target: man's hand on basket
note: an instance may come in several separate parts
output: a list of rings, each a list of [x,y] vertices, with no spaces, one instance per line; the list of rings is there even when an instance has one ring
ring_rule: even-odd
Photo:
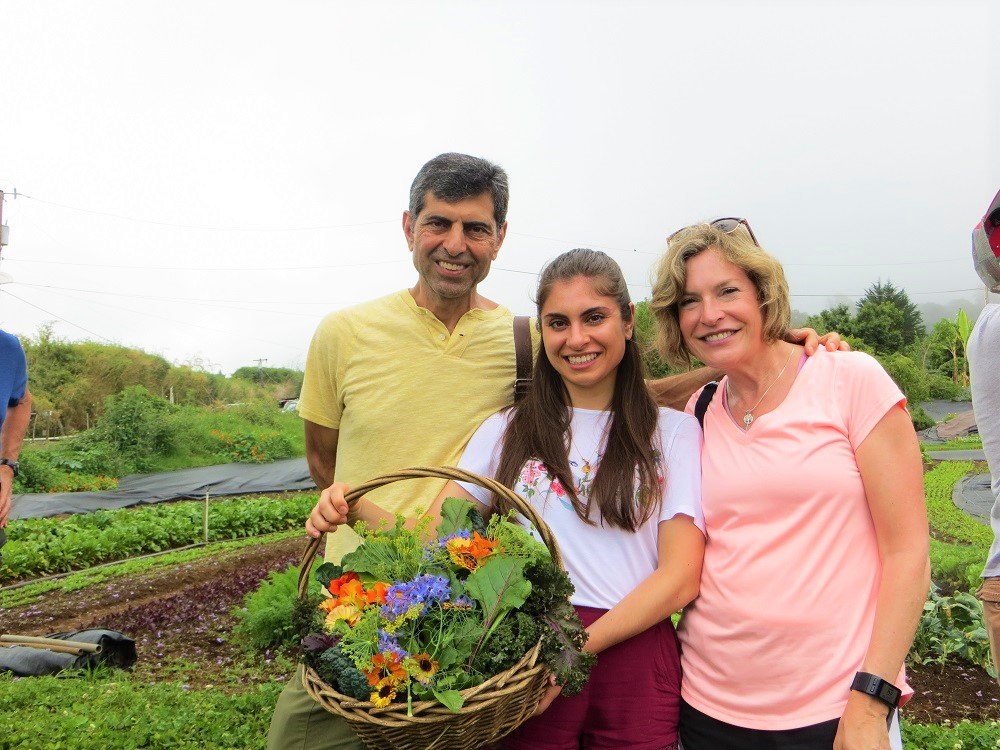
[[[532,716],[537,716],[543,713],[551,704],[556,697],[559,696],[562,690],[562,686],[556,684],[555,675],[549,674],[549,686],[546,692],[542,697],[535,710]]]
[[[311,537],[318,538],[323,533],[336,531],[337,527],[348,523],[349,507],[344,495],[350,488],[344,483],[335,482],[322,492],[319,500],[311,512],[305,524],[307,532]]]

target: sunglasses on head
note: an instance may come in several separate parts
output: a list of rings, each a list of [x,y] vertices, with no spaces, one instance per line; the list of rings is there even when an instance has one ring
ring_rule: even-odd
[[[760,246],[747,220],[743,218],[733,217],[724,217],[713,220],[707,224],[729,235],[741,226],[745,228],[747,232],[756,246]],[[675,236],[697,224],[681,228],[667,237],[668,244]]]

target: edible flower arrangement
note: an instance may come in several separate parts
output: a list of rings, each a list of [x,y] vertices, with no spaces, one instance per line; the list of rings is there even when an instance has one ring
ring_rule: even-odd
[[[429,539],[426,522],[408,530],[400,517],[392,528],[371,529],[357,525],[363,543],[337,566],[327,562],[315,571],[327,596],[305,602],[304,660],[332,689],[380,709],[396,703],[435,699],[456,713],[463,706],[463,691],[513,667],[541,640],[540,657],[567,694],[579,692],[586,680],[594,657],[582,651],[587,635],[569,599],[574,589],[565,572],[554,563],[548,549],[510,516],[494,515],[487,524],[469,502],[451,497],[444,503],[436,537]]]

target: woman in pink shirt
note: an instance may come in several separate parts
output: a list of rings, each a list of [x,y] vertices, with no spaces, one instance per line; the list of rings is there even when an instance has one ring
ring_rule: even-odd
[[[877,362],[867,354],[823,351],[808,359],[800,346],[782,341],[790,320],[788,289],[780,264],[760,248],[744,219],[726,219],[686,228],[672,235],[657,271],[652,300],[662,355],[677,365],[697,358],[725,374],[712,398],[704,392],[693,396],[688,409],[704,414],[703,499],[707,538],[700,597],[686,610],[680,628],[683,667],[681,737],[685,750],[802,749],[873,750],[900,746],[894,707],[909,694],[902,668],[929,586],[928,537],[919,449],[901,392]]]

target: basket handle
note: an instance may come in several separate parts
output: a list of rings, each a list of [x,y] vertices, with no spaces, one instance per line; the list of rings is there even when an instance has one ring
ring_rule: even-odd
[[[408,479],[423,478],[440,478],[472,483],[504,497],[537,529],[553,560],[561,568],[565,567],[554,536],[547,525],[535,509],[515,492],[492,479],[459,468],[446,466],[437,468],[431,467],[414,467],[379,476],[353,488],[344,495],[349,506],[354,505],[365,493],[391,483]],[[309,577],[314,560],[325,535],[316,538],[311,538],[303,554],[299,570],[298,589],[299,598],[303,600],[307,598]]]

